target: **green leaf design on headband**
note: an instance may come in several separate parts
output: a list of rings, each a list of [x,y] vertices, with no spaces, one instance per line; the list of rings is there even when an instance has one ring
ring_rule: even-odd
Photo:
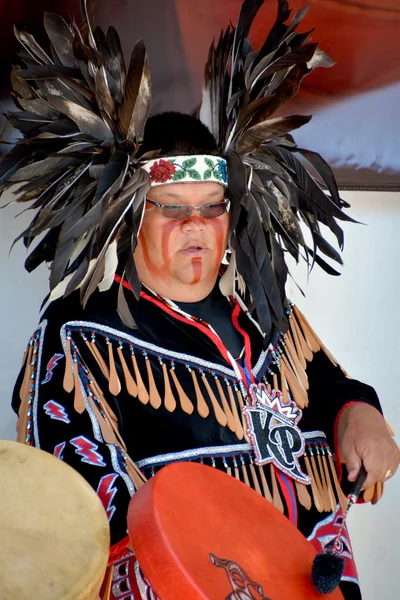
[[[187,170],[192,168],[197,163],[197,159],[194,157],[191,158],[183,161],[182,166],[183,169]]]
[[[202,180],[202,178],[200,174],[197,170],[193,169],[190,169],[188,172],[189,177],[192,179],[194,179],[200,181]]]
[[[209,169],[214,170],[215,166],[215,163],[210,159],[206,157],[205,156],[204,161],[209,168]],[[209,170],[205,171],[208,172],[208,171]],[[211,175],[210,176],[211,178]]]
[[[213,177],[218,180],[221,181],[222,179],[219,172],[215,169],[213,172]]]
[[[212,170],[210,169],[208,169],[204,172],[203,177],[205,179],[210,179],[212,175]]]
[[[176,171],[172,178],[173,181],[178,181],[184,179],[186,175],[186,172],[183,170],[178,170],[180,171]]]

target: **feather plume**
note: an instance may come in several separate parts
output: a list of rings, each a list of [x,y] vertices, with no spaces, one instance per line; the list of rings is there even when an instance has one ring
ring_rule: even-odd
[[[127,74],[118,33],[111,27],[106,34],[94,24],[94,1],[81,0],[83,24],[79,28],[73,19],[68,21],[53,13],[44,13],[44,27],[49,39],[49,48],[43,49],[29,33],[15,29],[15,34],[21,45],[20,57],[26,65],[13,67],[11,79],[17,111],[8,113],[8,120],[23,136],[0,164],[0,192],[14,191],[12,202],[37,211],[30,224],[15,241],[22,238],[26,246],[32,248],[26,262],[26,268],[31,271],[44,261],[50,262],[50,300],[80,288],[82,301],[86,303],[95,289],[107,289],[112,282],[117,266],[117,254],[121,242],[120,229],[131,223],[129,250],[124,257],[125,271],[137,290],[137,277],[131,250],[135,245],[146,193],[149,187],[148,174],[141,170],[136,158],[150,106],[150,76],[147,54],[142,40],[136,45]]]
[[[232,289],[232,280],[236,284],[240,275],[247,286],[241,293],[250,310],[255,308],[263,329],[267,332],[272,322],[284,328],[285,288],[288,271],[283,257],[287,251],[297,260],[303,255],[310,269],[315,263],[331,274],[338,274],[319,253],[341,264],[340,253],[322,237],[320,223],[329,227],[337,238],[339,249],[343,248],[343,233],[337,220],[354,221],[341,210],[348,205],[340,198],[332,170],[318,154],[296,146],[290,132],[310,121],[310,116],[275,116],[276,111],[297,93],[303,78],[317,67],[330,67],[335,63],[309,37],[310,31],[297,32],[308,7],[298,10],[289,23],[291,13],[285,0],[278,0],[278,12],[274,25],[259,48],[253,49],[248,39],[249,31],[263,1],[245,0],[242,5],[236,27],[229,27],[210,48],[205,73],[202,104],[198,115],[215,136],[221,153],[227,157],[231,204],[231,224],[230,245],[233,251],[231,264],[220,282],[225,292]],[[309,228],[314,246],[309,247],[303,235],[301,225]]]

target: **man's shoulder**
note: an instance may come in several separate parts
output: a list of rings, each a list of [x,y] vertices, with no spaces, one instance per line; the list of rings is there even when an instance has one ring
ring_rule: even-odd
[[[69,322],[93,322],[106,325],[112,323],[118,326],[121,322],[117,310],[117,300],[115,296],[115,291],[112,289],[102,292],[94,292],[85,306],[83,306],[80,297],[79,291],[74,292],[66,297],[59,298],[51,302],[45,309],[42,314],[42,320],[46,320],[49,326],[61,326]]]

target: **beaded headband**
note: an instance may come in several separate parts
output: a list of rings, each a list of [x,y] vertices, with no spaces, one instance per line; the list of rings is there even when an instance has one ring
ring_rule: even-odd
[[[227,162],[222,158],[217,156],[207,155],[194,155],[190,156],[179,156],[151,160],[145,164],[142,168],[149,173],[151,183],[151,187],[173,183],[200,182],[215,182],[224,186],[228,186],[227,169]]]

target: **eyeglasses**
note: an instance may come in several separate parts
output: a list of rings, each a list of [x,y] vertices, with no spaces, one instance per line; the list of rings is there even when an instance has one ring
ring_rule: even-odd
[[[222,215],[225,212],[229,212],[230,201],[226,200],[222,202],[207,204],[199,207],[184,205],[163,205],[148,199],[146,199],[147,202],[161,209],[162,215],[167,218],[175,220],[184,220],[191,216],[193,210],[197,210],[198,214],[207,219],[212,219]]]

